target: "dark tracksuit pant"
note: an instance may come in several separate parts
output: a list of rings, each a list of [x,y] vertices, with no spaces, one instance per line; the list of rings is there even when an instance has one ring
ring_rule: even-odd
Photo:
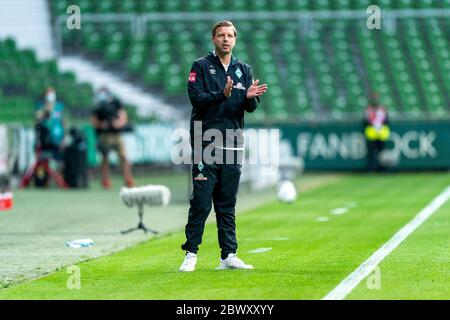
[[[223,260],[231,253],[236,253],[237,249],[235,215],[235,208],[241,172],[241,165],[236,162],[232,164],[203,164],[203,168],[195,163],[192,168],[193,190],[190,201],[190,206],[188,220],[185,230],[187,241],[182,245],[182,249],[196,254],[201,243],[204,230],[205,223],[214,203],[214,210],[216,214],[218,233],[218,239],[221,250],[221,256]]]
[[[383,141],[377,140],[371,141],[367,140],[366,142],[367,146],[367,152],[368,158],[367,156],[368,163],[367,165],[368,171],[381,171],[383,168],[381,164],[380,165],[379,157],[384,148],[385,143]]]

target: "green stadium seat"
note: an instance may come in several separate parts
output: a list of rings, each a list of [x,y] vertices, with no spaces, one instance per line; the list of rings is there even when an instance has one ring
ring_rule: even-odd
[[[414,7],[417,8],[424,9],[428,9],[433,8],[433,0],[416,0],[414,3]]]
[[[292,9],[295,10],[299,10],[304,11],[309,9],[309,1],[307,0],[293,0],[292,3]]]
[[[91,86],[86,84],[82,85],[78,84],[74,74],[70,72],[61,73],[58,69],[55,59],[43,62],[38,61],[34,52],[28,49],[24,50],[18,50],[12,38],[5,41],[0,41],[0,93],[8,91],[8,95],[12,95],[0,100],[0,110],[2,109],[1,105],[8,106],[7,110],[14,110],[7,114],[0,113],[0,121],[9,121],[27,123],[33,121],[34,105],[33,100],[41,99],[44,92],[49,86],[56,87],[59,98],[66,104],[68,109],[79,107],[79,100],[88,101],[92,101],[92,90]]]
[[[149,65],[144,76],[144,79],[147,84],[152,85],[156,84],[158,83],[161,71],[161,68],[159,64],[155,63]]]
[[[95,1],[96,7],[96,12],[101,13],[110,13],[115,11],[114,8],[114,4],[113,0],[104,0],[100,1]]]
[[[79,6],[82,13],[93,13],[94,11],[94,4],[92,1],[88,0],[79,0],[77,1],[70,1],[70,4],[75,4]]]
[[[441,19],[424,19],[408,18],[397,20],[397,30],[385,30],[374,32],[363,27],[359,28],[352,20],[313,20],[305,26],[294,19],[284,21],[268,20],[258,26],[250,19],[239,19],[235,21],[239,34],[234,54],[239,59],[251,64],[254,75],[270,84],[270,93],[263,101],[262,116],[257,115],[253,118],[273,117],[275,113],[280,120],[287,114],[299,112],[310,115],[327,110],[339,118],[363,110],[367,103],[367,97],[372,90],[379,91],[385,104],[395,112],[420,114],[421,110],[439,110],[448,105],[450,63],[448,37],[450,24]],[[167,95],[185,96],[186,77],[193,60],[213,49],[210,39],[210,31],[213,21],[205,19],[196,21],[147,22],[145,35],[136,35],[128,24],[116,23],[84,24],[82,33],[63,33],[63,39],[70,49],[76,48],[115,65],[150,86],[162,87]],[[102,13],[191,12],[255,11],[326,10],[366,9],[371,4],[379,5],[383,9],[410,9],[443,8],[450,4],[450,0],[272,0],[266,0],[253,3],[236,0],[213,2],[202,0],[174,0],[162,1],[129,0],[117,1],[113,0],[97,1],[80,0],[74,2],[79,4],[86,10]],[[2,46],[0,50],[0,60],[3,56],[27,66],[33,65],[33,57],[26,54],[14,57]],[[68,1],[50,2],[53,14],[62,10]],[[19,84],[28,73],[18,72],[14,80]],[[46,81],[53,80],[45,70],[40,76]],[[292,94],[291,85],[297,88]]]
[[[187,4],[186,10],[189,12],[198,12],[202,10],[203,6],[203,4],[201,0],[190,0],[192,1],[188,1]]]
[[[50,1],[52,13],[56,16],[62,15],[66,15],[66,11],[68,6],[68,4],[66,0],[62,0],[58,1]]]
[[[334,0],[336,1],[331,1],[330,8],[336,10],[342,10],[351,9],[351,1],[349,0]]]
[[[159,1],[141,1],[141,3],[140,12],[147,13],[155,12],[159,11]]]
[[[126,13],[134,13],[138,12],[138,2],[134,0],[122,0],[117,2],[117,12]]]
[[[314,10],[329,10],[331,6],[330,5],[330,1],[328,0],[318,0],[314,1],[311,1],[310,4],[310,8]]]
[[[272,0],[274,1],[270,1],[270,5],[269,9],[275,11],[288,11],[291,9],[290,2],[287,0]]]

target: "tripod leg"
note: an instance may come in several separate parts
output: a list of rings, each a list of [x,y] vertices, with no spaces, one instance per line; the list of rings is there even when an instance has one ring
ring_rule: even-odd
[[[36,162],[29,168],[23,177],[21,181],[20,187],[23,188],[29,187],[28,186],[29,184],[34,175],[37,166],[37,162]]]
[[[121,234],[127,234],[133,231],[135,231],[139,229],[140,228],[135,227],[133,228],[131,228],[127,230],[121,231]]]
[[[144,226],[144,229],[146,233],[149,233],[158,234],[159,232],[155,230],[148,228]]]
[[[139,222],[137,227],[126,230],[121,232],[122,234],[126,234],[136,230],[142,230],[146,233],[151,233],[156,234],[160,233],[157,231],[146,227],[143,222],[143,208],[144,204],[139,202],[138,207]]]
[[[146,227],[143,222],[143,208],[144,204],[142,203],[140,203],[139,206],[139,227],[144,230],[145,233],[149,233],[148,232],[156,234],[159,233],[155,230],[153,230],[151,229]]]
[[[48,173],[50,176],[56,183],[60,188],[67,189],[68,187],[67,183],[64,180],[61,175],[54,171],[49,167],[48,163],[47,162],[45,168]]]

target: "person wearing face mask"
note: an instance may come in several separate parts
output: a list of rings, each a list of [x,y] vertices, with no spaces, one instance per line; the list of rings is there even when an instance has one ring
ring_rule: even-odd
[[[98,148],[102,155],[101,171],[102,177],[102,186],[106,189],[111,188],[111,181],[109,175],[109,165],[108,156],[110,151],[115,150],[118,154],[125,185],[128,187],[133,187],[134,183],[131,171],[131,167],[126,157],[124,144],[122,138],[122,132],[130,130],[127,113],[121,102],[111,94],[107,88],[103,87],[97,91],[95,99],[96,103],[92,113],[91,122],[96,131],[98,144]]]
[[[65,134],[64,111],[64,106],[62,102],[58,101],[55,89],[53,87],[49,87],[46,91],[44,97],[44,101],[38,104],[36,108],[35,119],[36,120],[37,146],[40,151],[48,155],[59,162],[59,166],[61,167],[62,158],[63,142]]]

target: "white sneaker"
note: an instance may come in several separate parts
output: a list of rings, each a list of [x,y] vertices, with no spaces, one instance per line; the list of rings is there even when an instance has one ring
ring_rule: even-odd
[[[194,271],[196,266],[197,260],[197,255],[193,253],[189,252],[187,252],[184,260],[182,264],[179,269],[179,271],[184,272],[190,272]]]
[[[246,264],[233,253],[230,253],[226,259],[220,259],[220,266],[215,270],[234,269],[254,269],[252,265],[250,265]]]

